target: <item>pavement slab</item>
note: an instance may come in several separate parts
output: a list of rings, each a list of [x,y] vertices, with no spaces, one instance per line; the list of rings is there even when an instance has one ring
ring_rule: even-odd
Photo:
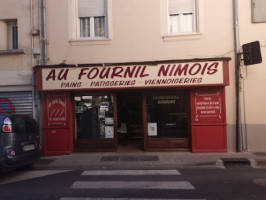
[[[74,153],[67,155],[46,157],[42,157],[40,161],[33,166],[36,168],[42,168],[73,169],[142,169],[152,169],[157,167],[166,168],[175,168],[208,167],[225,168],[225,161],[231,162],[231,164],[237,164],[240,162],[245,161],[249,166],[261,168],[266,167],[266,152],[258,152],[254,153],[250,152],[239,152],[217,153],[202,153],[180,152],[153,152],[131,153],[119,153],[113,152],[109,153],[103,152],[104,153],[97,152],[89,153]]]

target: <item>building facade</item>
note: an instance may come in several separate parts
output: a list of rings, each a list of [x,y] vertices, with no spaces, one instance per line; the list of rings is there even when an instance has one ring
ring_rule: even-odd
[[[265,151],[264,136],[266,117],[263,111],[265,107],[261,90],[266,83],[263,78],[264,70],[263,63],[247,66],[240,62],[240,73],[236,72],[237,56],[243,57],[242,45],[254,41],[260,41],[262,59],[265,52],[263,31],[265,27],[263,10],[265,6],[262,0],[242,0],[238,2],[233,0],[216,1],[208,0],[136,0],[132,1],[116,0],[39,0],[38,5],[38,16],[33,17],[40,24],[42,19],[41,38],[34,36],[32,41],[42,40],[42,58],[36,61],[36,87],[41,97],[41,109],[40,116],[43,130],[45,155],[53,155],[66,154],[75,151],[119,151],[127,147],[149,151],[165,150],[203,152],[258,151]],[[35,29],[35,21],[30,27]]]
[[[52,155],[76,151],[118,151],[121,145],[139,143],[135,148],[149,151],[158,150],[172,150],[202,152],[224,152],[235,149],[235,127],[235,104],[232,100],[235,92],[234,81],[234,42],[232,2],[228,1],[218,3],[211,1],[176,1],[172,0],[122,1],[101,0],[53,1],[46,0],[47,49],[48,59],[47,65],[37,66],[38,90],[43,93],[45,155]],[[216,10],[209,9],[218,6],[225,7],[219,15]]]
[[[256,152],[265,151],[266,147],[263,141],[265,140],[266,121],[265,112],[266,104],[264,100],[264,92],[259,92],[264,90],[266,84],[264,76],[265,72],[266,74],[265,63],[266,52],[265,45],[265,37],[263,33],[266,31],[266,15],[265,10],[266,2],[261,0],[253,0],[251,1],[245,0],[238,2],[239,24],[239,43],[241,47],[244,44],[256,41],[260,41],[260,47],[262,59],[262,63],[254,65],[245,66],[243,62],[241,64],[241,100],[242,114],[243,138],[244,149],[249,151]]]
[[[38,26],[39,22],[38,17],[38,3],[32,1],[22,0],[23,1],[15,0],[11,1],[3,0],[0,7],[0,112],[3,113],[27,114],[36,118],[38,115],[36,114],[37,102],[34,88],[35,88],[34,70],[33,69],[38,62],[39,46],[39,37]]]

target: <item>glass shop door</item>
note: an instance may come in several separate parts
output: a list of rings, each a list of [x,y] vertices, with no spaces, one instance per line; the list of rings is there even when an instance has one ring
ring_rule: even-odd
[[[142,101],[142,93],[126,93],[122,94],[117,94],[117,118],[118,122],[117,127],[118,141],[118,145],[117,150],[120,152],[130,152],[141,151],[143,150],[144,142],[143,120]]]

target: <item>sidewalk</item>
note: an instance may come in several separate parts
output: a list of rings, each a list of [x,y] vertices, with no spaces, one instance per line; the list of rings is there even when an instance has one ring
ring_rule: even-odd
[[[101,153],[73,153],[69,155],[46,157],[42,157],[40,161],[34,165],[34,168],[45,169],[62,169],[81,170],[92,169],[96,170],[113,169],[161,169],[178,168],[209,167],[224,168],[226,163],[230,165],[238,165],[249,166],[257,168],[266,168],[266,152],[258,153],[245,152],[219,153],[202,153],[180,152],[154,152],[132,153],[118,153],[114,152],[110,153],[105,152]]]

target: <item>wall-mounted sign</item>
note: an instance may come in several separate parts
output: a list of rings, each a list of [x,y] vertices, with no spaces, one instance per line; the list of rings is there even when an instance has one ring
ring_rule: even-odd
[[[223,69],[225,69],[223,61],[210,61],[208,62],[171,63],[152,65],[109,66],[81,67],[43,68],[41,70],[42,81],[40,90],[63,90],[68,89],[72,90],[89,89],[135,88],[160,87],[175,87],[199,85],[226,85],[224,76],[228,73]]]
[[[195,110],[196,114],[195,121],[198,121],[199,118],[221,118],[222,112],[222,101],[220,92],[215,92],[217,93],[196,93],[195,100],[195,105],[196,103]]]
[[[48,126],[57,125],[61,125],[66,126],[67,124],[67,109],[66,96],[64,95],[48,95],[47,100],[47,117]]]
[[[196,123],[202,123],[202,122],[206,123],[210,122],[214,122],[219,123],[217,122],[222,122],[224,117],[223,102],[223,94],[222,90],[216,89],[218,90],[211,90],[195,91],[191,96],[192,116],[192,120]]]

